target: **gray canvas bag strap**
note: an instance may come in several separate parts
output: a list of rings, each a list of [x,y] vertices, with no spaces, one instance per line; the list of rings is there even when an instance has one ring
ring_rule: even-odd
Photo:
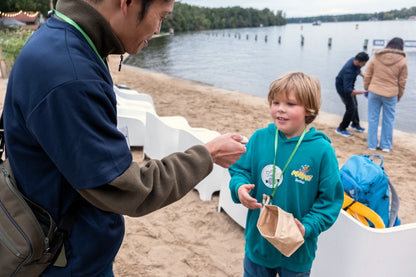
[[[398,194],[393,184],[388,177],[388,182],[391,193],[391,202],[389,218],[389,226],[387,227],[392,227],[394,224],[398,215],[399,205],[399,199]]]

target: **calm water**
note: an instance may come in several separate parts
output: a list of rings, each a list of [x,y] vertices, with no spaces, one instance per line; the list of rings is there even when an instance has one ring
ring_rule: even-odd
[[[372,51],[381,47],[372,47],[373,39],[383,39],[388,40],[396,35],[406,40],[416,40],[416,21],[384,21],[382,22],[358,22],[324,23],[320,26],[312,26],[312,24],[289,24],[285,26],[257,28],[233,29],[195,32],[157,38],[150,41],[150,46],[137,55],[129,57],[127,63],[153,71],[161,72],[178,77],[202,82],[223,88],[240,91],[267,98],[268,89],[271,82],[288,71],[301,71],[319,78],[322,88],[322,111],[342,115],[345,109],[334,88],[335,77],[346,61],[357,53],[363,50],[364,40],[369,39],[367,52],[372,56]],[[404,96],[397,106],[396,121],[395,129],[416,133],[416,117],[413,112],[416,106],[416,47],[406,49],[409,75]],[[361,120],[367,121],[367,102],[363,96],[359,96],[359,109]],[[363,89],[362,77],[357,77],[356,89]],[[332,38],[332,47],[328,46],[328,38]],[[304,36],[304,46],[301,45],[301,36]],[[280,36],[282,42],[278,42]]]

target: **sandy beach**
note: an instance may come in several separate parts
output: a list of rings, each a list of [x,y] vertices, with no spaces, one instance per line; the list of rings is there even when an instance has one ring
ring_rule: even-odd
[[[242,262],[244,254],[244,230],[238,225],[224,212],[218,212],[218,193],[209,201],[200,201],[197,191],[191,191],[180,201],[144,217],[136,218],[126,217],[126,237],[114,263],[115,276],[242,276]],[[109,66],[115,84],[122,84],[140,92],[148,93],[152,96],[155,103],[157,114],[161,116],[176,115],[184,116],[192,127],[203,127],[223,133],[236,132],[249,137],[256,129],[265,127],[270,121],[268,107],[266,99],[239,92],[228,90],[124,65],[119,73],[118,69],[119,56],[110,56]],[[395,130],[393,149],[389,154],[380,151],[370,152],[366,144],[366,133],[356,133],[350,138],[339,136],[334,131],[342,118],[338,116],[321,112],[317,119],[312,125],[327,134],[332,141],[340,166],[352,155],[361,154],[376,154],[384,156],[384,168],[399,193],[400,201],[399,216],[403,224],[416,222],[416,186],[412,180],[413,170],[416,166],[416,135]],[[143,164],[141,148],[133,148],[132,152],[134,160]],[[6,84],[3,78],[0,85],[0,93],[3,98],[6,90]],[[363,127],[367,127],[366,121],[362,123]],[[269,93],[265,90],[264,97]]]

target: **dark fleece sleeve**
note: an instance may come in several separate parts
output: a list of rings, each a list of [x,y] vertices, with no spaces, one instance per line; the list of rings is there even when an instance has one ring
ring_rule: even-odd
[[[127,170],[121,175],[106,185],[90,189],[79,190],[79,194],[95,206],[103,210],[107,211],[135,217],[145,215],[172,203],[180,199],[186,194],[212,171],[213,167],[213,162],[210,154],[204,146],[198,145],[190,148],[186,151],[182,153],[175,153],[168,156],[161,160],[151,160],[144,166],[140,168],[138,164],[133,162]]]

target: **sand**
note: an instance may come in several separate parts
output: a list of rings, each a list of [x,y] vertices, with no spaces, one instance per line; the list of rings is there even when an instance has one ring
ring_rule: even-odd
[[[238,225],[224,212],[218,212],[218,193],[214,194],[212,201],[200,201],[197,191],[191,191],[180,201],[144,217],[136,218],[125,217],[126,225],[126,235],[122,246],[115,260],[114,271],[117,276],[242,276],[242,262],[244,255],[244,230]],[[270,122],[268,107],[266,99],[239,92],[228,90],[124,65],[120,73],[118,69],[119,56],[110,56],[109,66],[115,84],[122,84],[138,91],[148,93],[153,97],[158,115],[162,116],[173,115],[180,115],[185,117],[193,127],[203,127],[223,133],[236,132],[249,137],[256,130],[265,126]],[[394,131],[394,142],[393,149],[389,154],[381,151],[371,152],[366,147],[366,133],[356,133],[350,138],[339,136],[334,131],[342,118],[338,116],[322,112],[312,125],[327,134],[332,141],[340,166],[351,156],[357,154],[378,154],[383,156],[385,170],[396,187],[400,200],[399,216],[403,224],[416,222],[416,186],[412,182],[413,170],[416,166],[416,135],[398,131]],[[141,148],[132,148],[134,161],[144,164]],[[0,91],[2,97],[6,89],[5,80],[1,80]],[[363,127],[367,127],[366,122],[362,122]]]

